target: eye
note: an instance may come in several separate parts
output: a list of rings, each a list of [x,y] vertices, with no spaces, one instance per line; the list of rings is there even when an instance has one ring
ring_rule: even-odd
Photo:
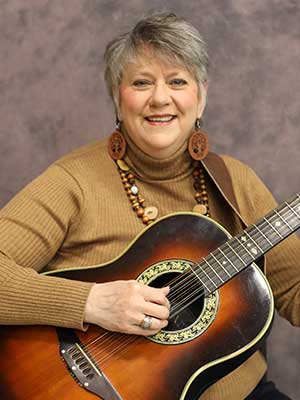
[[[138,79],[133,82],[133,86],[137,88],[145,88],[150,85],[151,85],[151,81],[150,81],[146,79]]]
[[[180,78],[175,78],[170,81],[170,84],[175,87],[181,87],[186,86],[188,82],[184,79]]]

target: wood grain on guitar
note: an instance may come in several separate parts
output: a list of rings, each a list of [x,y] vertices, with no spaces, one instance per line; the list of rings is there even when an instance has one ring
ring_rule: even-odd
[[[109,332],[93,325],[86,333],[60,328],[31,326],[27,327],[6,326],[1,328],[0,338],[1,348],[0,379],[1,400],[86,400],[100,398],[107,400],[158,400],[194,400],[205,391],[207,387],[238,366],[258,348],[270,329],[274,310],[271,290],[264,276],[253,262],[300,227],[300,196],[296,195],[293,199],[283,204],[256,223],[232,239],[222,227],[206,217],[190,213],[173,214],[159,220],[142,232],[120,256],[105,265],[56,271],[47,274],[71,279],[95,282],[103,282],[121,279],[137,279],[149,285],[158,286],[170,284],[171,319],[168,326],[162,331],[150,338],[139,337]]]

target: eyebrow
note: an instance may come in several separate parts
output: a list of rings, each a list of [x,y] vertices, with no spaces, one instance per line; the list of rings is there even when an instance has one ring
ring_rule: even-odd
[[[146,70],[142,70],[138,71],[135,71],[131,74],[130,74],[132,78],[137,75],[139,75],[152,78],[153,77],[155,77],[155,74]],[[171,78],[175,76],[176,76],[182,72],[180,71],[172,71],[166,75],[167,78]]]

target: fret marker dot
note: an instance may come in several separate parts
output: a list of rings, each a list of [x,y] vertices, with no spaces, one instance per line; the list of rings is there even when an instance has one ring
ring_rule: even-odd
[[[276,228],[277,227],[281,226],[281,222],[280,221],[276,221],[275,224]]]
[[[251,247],[251,243],[247,243],[247,247]]]
[[[223,261],[222,264],[225,265],[228,263],[225,261]]]
[[[251,251],[252,253],[256,255],[257,253],[258,255],[258,252],[256,248],[252,248]]]
[[[243,242],[246,242],[247,240],[246,236],[242,236],[241,239]]]

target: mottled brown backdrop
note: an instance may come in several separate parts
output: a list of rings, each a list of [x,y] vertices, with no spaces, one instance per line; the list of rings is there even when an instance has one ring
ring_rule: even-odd
[[[279,201],[299,191],[300,115],[300,81],[299,77],[300,63],[300,2],[296,0],[169,0],[126,0],[0,0],[0,206],[4,205],[16,192],[57,158],[84,143],[101,137],[114,129],[114,118],[110,101],[106,93],[102,75],[102,58],[104,47],[108,40],[131,25],[136,18],[148,10],[165,8],[181,14],[197,26],[209,43],[211,62],[209,101],[205,119],[213,150],[231,154],[251,165],[271,189]],[[279,387],[296,400],[300,398],[300,331],[277,317],[270,341],[270,376],[278,382]]]

